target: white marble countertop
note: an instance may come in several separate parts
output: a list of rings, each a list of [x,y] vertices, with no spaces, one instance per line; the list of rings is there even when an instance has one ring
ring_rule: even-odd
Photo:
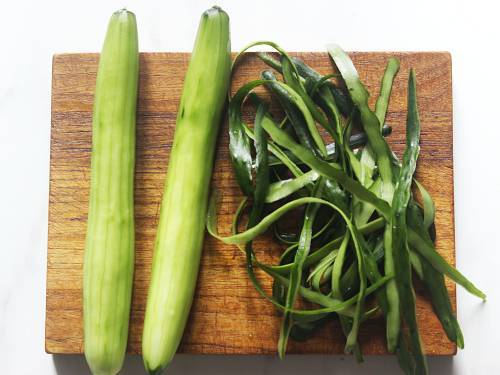
[[[488,293],[489,300],[485,305],[458,288],[459,317],[465,336],[466,348],[455,357],[430,359],[430,371],[435,374],[492,374],[500,372],[498,350],[500,299],[500,241],[497,235],[500,209],[500,173],[497,167],[500,132],[498,117],[500,78],[498,71],[500,27],[494,1],[386,1],[304,1],[284,0],[224,1],[217,2],[230,14],[233,50],[237,50],[252,40],[270,39],[279,43],[288,50],[324,50],[325,43],[335,41],[348,50],[449,50],[453,57],[454,132],[456,236],[457,266]],[[17,0],[7,2],[2,6],[0,76],[0,164],[2,175],[0,186],[0,373],[8,375],[29,374],[88,374],[83,356],[52,357],[44,352],[44,335],[50,109],[51,57],[56,52],[100,51],[109,15],[124,4],[138,16],[141,51],[190,51],[201,12],[213,4],[213,0],[156,1],[134,0],[107,1],[89,0],[84,2]],[[399,373],[395,358],[367,358],[365,365],[359,366],[349,357],[321,356],[290,356],[283,362],[274,357],[206,356],[178,355],[172,365],[168,374],[350,374]],[[123,374],[143,374],[140,358],[132,357],[126,359]]]

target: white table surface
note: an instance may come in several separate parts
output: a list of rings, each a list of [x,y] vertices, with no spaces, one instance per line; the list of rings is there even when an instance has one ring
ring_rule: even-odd
[[[458,267],[488,294],[488,302],[484,304],[458,288],[458,314],[465,336],[466,348],[454,358],[430,358],[430,369],[433,374],[499,374],[500,366],[498,349],[500,300],[499,212],[500,172],[497,166],[500,134],[499,117],[494,114],[500,109],[499,48],[500,30],[495,1],[358,1],[271,0],[221,1],[217,2],[230,14],[233,51],[253,40],[266,39],[278,42],[287,50],[324,50],[325,43],[335,41],[348,50],[370,51],[375,50],[449,50],[453,57],[454,134],[456,246]],[[138,16],[140,51],[190,51],[201,12],[212,5],[213,1],[98,1],[58,1],[17,0],[3,2],[0,26],[0,171],[0,374],[87,374],[88,370],[82,356],[51,356],[44,353],[44,330],[50,116],[51,56],[57,52],[91,52],[100,50],[109,16],[115,10],[125,5]],[[395,359],[390,357],[371,357],[360,367],[350,357],[330,356],[290,356],[281,362],[277,357],[211,356],[178,355],[169,369],[170,374],[391,374],[399,373]],[[143,374],[140,357],[128,357],[124,367],[123,374]]]

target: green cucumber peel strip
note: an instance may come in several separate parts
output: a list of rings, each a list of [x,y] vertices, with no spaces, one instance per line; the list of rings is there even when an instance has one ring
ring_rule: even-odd
[[[269,187],[269,177],[268,154],[267,136],[262,127],[262,123],[267,110],[265,106],[262,104],[258,106],[254,124],[254,130],[255,138],[254,142],[256,153],[256,163],[255,167],[256,175],[256,184],[254,192],[254,201],[253,208],[258,205],[259,216],[263,209],[268,191]]]
[[[308,277],[306,281],[310,281],[312,288],[319,291],[321,285],[324,278],[331,274],[332,270],[332,266],[338,254],[338,250],[334,250],[322,259],[311,272]]]
[[[238,53],[233,62],[233,69],[239,60],[244,54],[246,52],[251,48],[257,46],[261,46],[263,45],[268,46],[274,49],[281,54],[284,58],[288,60],[291,65],[292,70],[294,75],[299,79],[300,77],[299,73],[295,65],[292,61],[291,58],[286,51],[282,49],[279,45],[273,42],[269,41],[265,41],[259,40],[261,41],[256,41],[252,42],[247,45]],[[261,53],[256,54],[260,57]],[[302,86],[303,89],[302,81],[300,82]]]
[[[453,310],[447,288],[445,284],[444,275],[432,267],[432,265],[417,252],[411,248],[412,254],[419,258],[422,271],[421,278],[430,293],[432,303],[434,310],[440,321],[450,341],[455,342],[459,348],[463,349],[464,345],[464,340],[459,323]],[[420,212],[420,208],[412,200],[408,209],[407,218],[409,227],[416,231],[417,233],[428,241],[432,241],[424,225],[422,216]]]
[[[350,238],[350,232],[347,232],[342,240],[340,247],[338,251],[338,255],[336,259],[332,269],[331,280],[331,291],[332,297],[342,300],[343,299],[342,286],[345,286],[342,282],[344,278],[341,277],[342,269],[343,268],[347,251],[347,246],[349,242]],[[339,317],[342,330],[344,334],[347,338],[352,330],[352,320],[343,317]],[[358,362],[362,362],[362,356],[360,350],[359,345],[355,345],[353,349],[354,354]],[[344,275],[348,275],[347,271]]]
[[[296,93],[289,85],[277,80],[272,80],[262,79],[249,82],[240,88],[232,98],[228,110],[240,119],[241,119],[241,106],[244,100],[251,90],[252,90],[258,86],[265,84],[274,84],[279,86],[286,92],[289,97],[289,100],[293,102],[303,115],[308,128],[311,132],[317,129],[313,118],[306,105],[298,93]],[[325,156],[326,154],[326,147],[325,149]]]
[[[229,152],[236,178],[241,190],[245,195],[249,196],[253,194],[252,175],[252,165],[251,146],[249,138],[245,131],[243,122],[240,116],[230,109],[228,117],[229,137]]]
[[[483,300],[486,300],[486,294],[479,289],[459,271],[448,263],[436,250],[432,241],[424,238],[411,228],[408,228],[408,241],[411,247],[419,253],[438,271],[442,273],[464,288],[473,295]]]
[[[348,95],[345,94],[343,90],[331,82],[328,79],[325,83],[326,87],[337,105],[340,111],[344,116],[348,116],[352,111],[352,103]],[[291,59],[301,77],[301,83],[308,79],[315,83],[322,79],[323,76],[306,64],[300,58],[292,57]],[[261,52],[256,55],[266,64],[280,73],[283,73],[282,63],[265,52]]]
[[[414,250],[410,249],[409,250],[409,257],[412,268],[420,279],[421,280],[423,280],[424,276],[423,271],[423,267],[421,259],[419,258],[419,254],[417,254]]]
[[[375,211],[374,207],[368,203],[362,202],[356,199],[354,207],[354,219],[357,225],[363,225],[368,222],[368,221]],[[381,186],[381,179],[376,179],[369,188],[376,196]]]
[[[381,127],[381,131],[383,132],[383,128],[382,124],[384,124],[387,110],[389,104],[390,96],[394,79],[399,70],[399,60],[391,57],[388,62],[382,79],[380,93],[376,103],[375,113]],[[375,165],[375,161],[373,157],[373,150],[369,143],[362,151],[361,154],[360,163],[363,167],[361,170],[361,175],[359,179],[366,188],[376,183],[380,183],[380,177],[373,181],[372,178]],[[361,203],[359,209],[354,212],[361,215],[355,218],[362,221],[368,219],[374,209],[365,203]],[[386,184],[382,184],[380,192],[378,196],[383,197],[385,196],[390,197],[390,193],[386,193],[387,188]],[[396,169],[394,166],[392,170]]]
[[[336,65],[345,82],[352,100],[360,112],[361,121],[365,132],[368,136],[369,142],[376,156],[377,162],[382,179],[387,185],[388,193],[387,199],[393,197],[388,186],[392,186],[393,180],[391,157],[392,154],[385,140],[380,132],[380,126],[378,118],[369,108],[368,103],[369,93],[361,82],[358,74],[350,58],[338,45],[331,44],[326,47],[329,53]]]
[[[374,167],[374,165],[369,165],[363,162],[357,158],[350,146],[350,143],[346,141],[351,138],[352,122],[353,121],[349,121],[344,131],[343,136],[344,140],[343,144],[345,153],[348,157],[352,171],[360,183],[365,187],[369,189],[373,182],[372,178]],[[365,147],[362,152],[367,148]]]
[[[258,57],[264,62],[271,67],[282,74],[286,83],[299,93],[306,103],[316,121],[320,123],[331,135],[335,137],[335,133],[324,115],[317,109],[315,104],[311,98],[313,98],[316,90],[328,83],[331,85],[329,79],[338,76],[338,74],[333,74],[325,76],[321,76],[315,72],[319,76],[310,76],[306,77],[302,76],[296,77],[295,73],[299,71],[296,65],[298,63],[305,65],[299,59],[291,58],[287,55],[282,55],[282,61],[278,61],[266,53],[258,53]],[[308,93],[304,86],[308,79],[311,79],[313,84],[312,88]],[[329,97],[335,107],[335,102],[334,97],[330,91],[328,91]],[[289,67],[293,66],[293,70]],[[338,90],[335,86],[334,90]],[[338,114],[337,120],[340,116]]]
[[[314,82],[314,84],[308,94],[312,97],[318,92],[321,87],[325,86],[328,81],[332,78],[339,77],[340,75],[336,73],[331,73],[333,74],[328,74],[323,76],[317,81]]]
[[[327,151],[320,134],[319,133],[311,113],[307,110],[310,122],[305,116],[303,110],[297,108],[296,100],[290,96],[289,92],[281,85],[277,82],[286,85],[291,89],[296,90],[287,84],[277,80],[273,73],[267,70],[261,73],[261,78],[270,81],[266,85],[277,98],[284,110],[286,115],[289,120],[292,127],[300,142],[306,147],[312,149],[315,153],[323,158],[327,158]],[[304,102],[306,106],[308,105]]]
[[[289,156],[278,147],[271,142],[268,141],[268,150],[279,160],[281,164],[285,165],[296,178],[304,174],[294,161],[289,158]],[[244,129],[249,138],[253,140],[256,139],[253,130],[244,123]],[[264,122],[270,122],[275,125],[274,121],[272,119],[268,114],[261,120]],[[270,161],[268,165],[273,165]],[[250,97],[252,93],[248,96]]]
[[[396,342],[394,350],[400,365],[406,374],[414,374],[414,370],[415,366],[413,356],[409,351],[408,346],[402,334],[399,332]],[[366,252],[367,275],[372,283],[377,281],[381,276],[376,263],[382,258],[384,250],[384,239],[382,239],[375,247],[371,253]],[[380,306],[383,313],[386,317],[389,311],[389,303],[387,297],[386,288],[381,288],[376,291],[377,302]],[[366,249],[366,245],[363,245],[362,249]]]
[[[424,215],[423,220],[423,225],[427,230],[434,223],[436,208],[433,200],[429,193],[422,184],[417,181],[419,180],[414,179],[414,182],[418,189],[421,195],[422,199]]]
[[[238,226],[240,219],[243,214],[246,207],[248,203],[248,197],[244,197],[240,202],[236,210],[232,220],[231,227],[231,232],[233,235],[237,233],[238,233]],[[245,253],[244,247],[240,244],[235,245],[244,253]]]
[[[303,264],[310,251],[312,236],[312,227],[319,208],[319,204],[308,204],[305,211],[303,226],[299,239],[298,245],[294,260],[291,267],[289,278],[289,285],[287,291],[284,315],[282,321],[278,343],[278,351],[280,358],[284,358],[291,328],[293,324],[289,311],[294,306],[302,279]],[[313,198],[321,196],[324,184],[321,178],[315,185],[312,194]]]
[[[282,74],[282,67],[281,62],[270,55],[266,52],[258,52],[257,55],[265,64]],[[303,83],[304,79],[301,75],[301,79]]]
[[[400,293],[395,278],[386,284],[386,288],[387,309],[386,314],[386,331],[387,347],[389,352],[393,353],[396,349],[401,332],[401,314]],[[394,257],[393,237],[391,221],[389,221],[386,225],[383,238],[385,250],[384,265],[384,273],[396,273],[396,267]]]
[[[400,67],[400,63],[397,58],[391,57],[389,59],[382,79],[379,97],[377,99],[375,107],[375,113],[379,121],[380,125],[384,124],[387,110],[389,103],[391,93],[394,79],[398,72]]]
[[[416,99],[416,90],[415,73],[411,69],[408,84],[408,111],[406,129],[406,147],[400,172],[393,199],[391,221],[393,254],[396,273],[395,273],[401,306],[401,315],[408,328],[411,348],[415,361],[417,374],[428,374],[428,369],[417,324],[415,295],[412,283],[412,278],[407,233],[406,213],[411,194],[411,185],[416,166],[419,153],[420,124]]]
[[[391,57],[388,61],[381,83],[380,93],[376,103],[375,114],[379,121],[380,129],[383,132],[383,125],[385,121],[386,114],[390,99],[390,96],[394,79],[399,70],[399,60]],[[372,147],[368,144],[362,151],[361,154],[360,163],[364,166],[362,175],[360,180],[366,188],[373,183],[372,177],[375,166],[375,160],[374,160]]]
[[[350,232],[346,232],[346,233],[342,239],[334,265],[333,265],[331,282],[332,282],[331,288],[332,292],[332,296],[337,299],[342,299],[343,297],[341,282],[342,270],[344,265],[347,252],[347,247],[351,237]]]
[[[279,200],[289,196],[290,195],[306,186],[311,184],[319,178],[319,174],[313,170],[311,170],[296,178],[278,181],[270,185],[268,193],[266,197],[266,203],[271,203]]]
[[[446,287],[443,274],[437,271],[428,263],[426,259],[421,258],[423,277],[423,281],[427,287],[431,295],[431,299],[434,310],[440,321],[449,339],[453,342],[455,342],[460,349],[464,349],[464,338],[459,324],[455,314],[454,314],[447,288]]]
[[[304,86],[301,82],[299,78],[300,76],[293,74],[298,71],[291,59],[287,55],[286,57],[282,55],[282,62],[283,76],[286,84],[290,85],[302,98],[306,104],[314,119],[326,129],[330,134],[335,135],[335,131],[331,128],[330,124],[323,113],[320,111],[314,102],[311,97],[313,95],[308,94]],[[324,144],[320,135],[317,133],[321,140],[321,144],[324,149]],[[326,150],[325,148],[323,156],[326,156]],[[293,64],[293,70],[291,69]]]
[[[325,82],[326,89],[327,88],[339,109],[342,114],[347,117],[351,113],[353,108],[353,104],[350,98],[343,89],[334,84],[332,81],[329,80]],[[298,58],[292,57],[292,61],[293,61],[298,71],[301,76],[313,80],[311,81],[316,82],[321,79],[322,75],[316,71],[306,64],[302,59]]]
[[[397,352],[402,340],[401,323],[401,307],[400,294],[397,284],[395,280],[391,280],[386,286],[385,296],[386,306],[385,312],[386,320],[386,328],[387,348],[390,353]],[[389,60],[383,76],[380,92],[376,107],[376,116],[380,124],[384,122],[390,95],[393,80],[399,68],[399,64],[395,61]],[[396,268],[394,258],[393,233],[390,220],[387,224],[384,234],[384,244],[385,248],[384,269],[386,273],[396,273]],[[393,188],[388,180],[381,175],[372,184],[372,191],[375,190],[377,195],[390,201],[393,197]],[[375,162],[373,154],[374,150],[369,143],[362,151],[361,160],[364,165],[375,167]],[[372,208],[362,202],[358,218],[360,222],[371,215]],[[388,150],[387,155],[392,156],[392,152]],[[392,169],[397,169],[393,164]]]

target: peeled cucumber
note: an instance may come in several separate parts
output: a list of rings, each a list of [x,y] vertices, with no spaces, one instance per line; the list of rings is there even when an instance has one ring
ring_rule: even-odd
[[[90,201],[89,208],[84,263],[83,297],[84,349],[86,360],[93,374],[98,375],[117,374],[121,368],[126,349],[134,267],[134,182],[136,109],[139,61],[137,28],[134,14],[126,10],[121,10],[114,13],[111,17],[99,62],[93,111]]]
[[[210,181],[212,173],[216,139],[228,91],[231,68],[229,18],[223,10],[217,7],[213,7],[202,14],[193,52],[185,78],[183,91],[177,117],[175,134],[169,162],[154,251],[151,281],[149,289],[142,341],[142,351],[145,368],[151,374],[159,373],[172,359],[182,337],[191,306],[197,278],[205,231],[205,221]]]

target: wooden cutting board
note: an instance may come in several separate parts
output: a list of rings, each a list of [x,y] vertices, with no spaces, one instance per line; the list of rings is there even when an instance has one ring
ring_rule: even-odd
[[[87,215],[90,168],[92,105],[99,54],[61,54],[53,58],[52,109],[46,322],[46,352],[51,353],[82,353],[82,266]],[[386,122],[393,126],[393,134],[387,139],[397,154],[401,155],[404,145],[408,67],[416,68],[422,130],[421,153],[417,174],[435,200],[437,208],[437,249],[453,265],[455,260],[454,248],[451,56],[447,53],[428,53],[352,53],[351,57],[359,71],[361,78],[375,98],[388,56],[395,55],[401,59],[401,70],[396,79]],[[136,241],[135,275],[128,352],[139,353],[142,328],[153,247],[165,174],[175,126],[176,113],[189,57],[188,53],[145,53],[140,56],[140,76],[137,127],[137,152],[135,189]],[[243,257],[236,247],[224,244],[207,236],[196,293],[188,325],[180,348],[180,352],[215,354],[276,354],[280,317],[273,307],[257,294],[246,275]],[[222,191],[223,196],[219,228],[221,232],[228,234],[231,217],[241,196],[228,159],[227,126],[221,130],[212,184]],[[418,288],[418,320],[427,353],[435,355],[451,355],[456,353],[456,346],[448,341],[422,289]],[[290,343],[288,353],[342,353],[345,341],[338,324],[333,321],[306,343]],[[365,354],[386,354],[383,320],[370,320],[362,326],[359,339]],[[253,54],[246,57],[235,74],[233,89],[258,76],[264,66]],[[333,72],[327,53],[296,53],[323,74]],[[266,250],[257,252],[263,260],[276,260],[278,248],[269,237],[257,242],[257,248],[264,246]],[[448,283],[449,291],[455,306],[455,286]],[[269,289],[270,279],[263,282]]]

